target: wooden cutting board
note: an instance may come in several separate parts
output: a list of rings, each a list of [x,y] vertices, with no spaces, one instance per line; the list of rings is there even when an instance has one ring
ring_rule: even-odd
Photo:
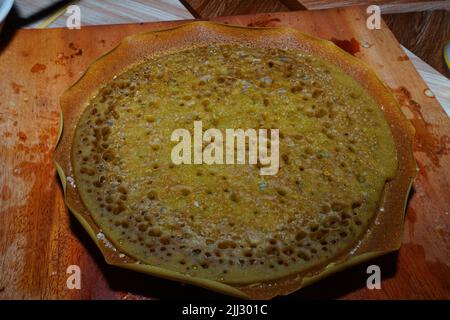
[[[68,212],[63,202],[61,186],[56,176],[52,158],[59,125],[59,111],[58,98],[65,89],[78,78],[92,61],[115,46],[124,37],[133,33],[174,25],[182,22],[159,23],[85,27],[80,30],[55,29],[37,30],[19,30],[0,54],[0,299],[21,298],[103,299],[108,298],[138,299],[145,298],[216,298],[221,296],[201,289],[151,277],[108,266],[87,234]],[[289,298],[333,298],[356,299],[450,298],[450,122],[435,98],[427,96],[427,87],[414,68],[385,24],[380,30],[369,31],[365,26],[365,12],[357,8],[339,10],[253,15],[216,19],[221,22],[253,26],[289,26],[312,35],[333,40],[372,66],[397,95],[403,111],[416,128],[415,154],[420,170],[409,201],[405,225],[404,243],[400,251],[374,260],[335,275],[289,296]],[[381,268],[382,290],[366,290],[366,267],[375,263]],[[69,290],[66,285],[67,269],[72,264],[81,268],[81,289]]]

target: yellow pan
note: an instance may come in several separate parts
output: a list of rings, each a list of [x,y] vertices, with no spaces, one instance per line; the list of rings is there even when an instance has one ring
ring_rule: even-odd
[[[399,249],[402,237],[405,208],[410,187],[417,171],[412,151],[414,128],[404,116],[400,110],[396,100],[391,92],[376,75],[374,71],[363,62],[347,53],[328,41],[311,37],[293,29],[283,28],[251,28],[232,26],[206,22],[195,22],[168,29],[153,31],[127,37],[114,49],[94,62],[80,79],[64,93],[60,100],[65,129],[61,131],[55,157],[57,169],[63,184],[66,204],[90,235],[100,249],[109,264],[160,277],[192,284],[237,297],[256,299],[269,299],[278,295],[286,295],[334,273],[377,256]],[[183,50],[189,48],[211,44],[237,44],[235,43],[258,47],[258,46],[300,50],[320,57],[335,64],[361,84],[379,105],[391,129],[396,145],[399,165],[396,176],[385,185],[383,196],[379,207],[385,209],[382,214],[378,213],[364,236],[352,250],[336,258],[326,266],[267,282],[241,285],[230,285],[206,279],[192,277],[180,273],[141,263],[121,252],[99,233],[100,231],[80,199],[73,177],[71,161],[71,152],[73,137],[79,118],[91,98],[102,85],[131,66],[152,55]]]

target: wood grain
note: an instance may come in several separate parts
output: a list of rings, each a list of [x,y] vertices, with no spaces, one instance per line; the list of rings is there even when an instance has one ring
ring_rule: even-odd
[[[443,9],[450,10],[450,3],[446,0],[433,0],[429,1],[419,0],[339,0],[335,1],[325,0],[295,0],[298,2],[309,10],[313,10],[335,8],[354,6],[363,6],[376,5],[380,6],[382,14],[426,11]],[[287,0],[280,0],[281,2],[285,2]],[[288,0],[289,4],[292,0]]]
[[[450,39],[450,11],[442,10],[431,11],[383,15],[383,19],[395,35],[399,42],[444,75],[450,78],[450,73],[445,65],[442,52],[446,44]],[[449,6],[450,8],[450,1],[448,1]]]
[[[222,296],[201,289],[134,273],[106,265],[98,250],[81,227],[70,215],[64,205],[61,190],[52,161],[52,155],[59,124],[58,98],[69,85],[74,82],[94,59],[114,47],[124,36],[137,32],[174,25],[179,22],[86,27],[79,30],[54,29],[38,30],[19,30],[11,41],[0,54],[0,136],[2,140],[0,147],[0,282],[0,299],[23,298],[99,299],[206,298],[218,298]],[[420,298],[450,298],[450,206],[448,200],[450,185],[450,125],[447,117],[435,98],[427,97],[424,93],[427,87],[407,58],[393,35],[385,25],[381,30],[369,31],[364,26],[364,13],[355,8],[335,10],[251,15],[216,19],[225,23],[266,26],[289,26],[319,37],[347,41],[352,39],[363,44],[355,55],[373,66],[383,80],[393,89],[401,103],[402,110],[416,127],[415,154],[420,170],[408,205],[403,245],[400,251],[338,274],[289,296],[288,298],[391,299]],[[381,290],[365,289],[367,265],[376,263],[381,267],[383,281]],[[82,290],[68,290],[66,286],[66,270],[69,265],[79,265],[82,271]]]
[[[81,17],[81,24],[84,26],[91,25],[146,22],[178,20],[183,19],[189,19],[193,17],[178,0],[124,0],[120,1],[108,0],[96,1],[98,0],[79,0],[72,3],[80,7]],[[32,0],[15,0],[15,6],[21,17],[28,17],[36,13],[55,2],[54,0],[42,0],[38,1]],[[48,26],[50,27],[65,27],[66,23],[67,15],[62,15],[55,21]],[[36,27],[43,19],[28,24],[27,27]]]
[[[293,1],[290,7],[278,0],[260,0],[256,1],[234,0],[208,1],[210,0],[180,0],[193,15],[197,18],[211,18],[223,16],[239,15],[253,13],[282,12],[291,11],[293,5],[297,5],[297,10],[304,9],[302,5]]]

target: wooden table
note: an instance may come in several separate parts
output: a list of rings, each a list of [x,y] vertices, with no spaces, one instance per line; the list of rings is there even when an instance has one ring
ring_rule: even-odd
[[[164,298],[217,298],[222,296],[200,289],[150,277],[108,266],[86,233],[68,212],[63,202],[61,188],[51,159],[59,124],[58,96],[78,78],[92,60],[115,46],[125,36],[136,32],[177,24],[161,23],[86,27],[79,30],[56,29],[36,30],[19,30],[9,42],[1,47],[0,58],[0,134],[2,140],[0,147],[0,286],[0,298],[129,299]],[[427,87],[386,26],[373,34],[361,26],[364,21],[364,13],[355,8],[322,12],[312,11],[241,16],[214,19],[221,22],[246,25],[275,26],[289,26],[320,37],[331,39],[367,41],[368,47],[359,47],[355,55],[372,65],[384,81],[393,89],[401,104],[402,110],[416,128],[415,154],[420,170],[410,198],[405,225],[404,243],[400,251],[374,260],[331,277],[289,296],[288,298],[392,299],[413,298],[450,299],[450,205],[448,201],[450,157],[450,121],[436,99],[427,95]],[[369,290],[365,288],[366,268],[368,264],[378,264],[382,270],[382,290]],[[80,266],[82,273],[82,290],[68,290],[66,286],[66,268],[72,264]]]

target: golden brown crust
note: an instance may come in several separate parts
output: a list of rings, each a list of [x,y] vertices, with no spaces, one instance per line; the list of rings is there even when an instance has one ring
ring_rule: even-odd
[[[361,61],[343,51],[330,42],[313,38],[291,29],[283,28],[248,28],[222,25],[206,22],[196,22],[172,28],[135,35],[124,39],[120,45],[93,63],[82,78],[64,93],[61,99],[64,128],[55,155],[59,174],[64,186],[67,205],[86,229],[102,251],[108,263],[166,278],[194,284],[231,295],[250,298],[268,299],[278,295],[285,295],[339,270],[381,254],[396,250],[400,247],[405,206],[409,189],[416,172],[416,166],[412,151],[414,129],[401,112],[392,93],[377,77],[374,71]],[[123,263],[118,251],[114,251],[108,243],[97,237],[99,231],[80,198],[73,180],[65,178],[73,176],[70,156],[73,137],[79,118],[90,98],[102,84],[145,57],[162,53],[173,52],[211,43],[229,44],[238,43],[252,46],[303,50],[316,55],[334,63],[360,83],[381,107],[393,134],[398,154],[399,166],[396,177],[387,183],[380,208],[384,208],[376,216],[368,231],[357,247],[330,265],[321,267],[306,274],[297,274],[274,281],[242,286],[231,286],[209,280],[192,278],[181,274],[142,264],[137,264],[133,258],[127,257],[128,263]]]

